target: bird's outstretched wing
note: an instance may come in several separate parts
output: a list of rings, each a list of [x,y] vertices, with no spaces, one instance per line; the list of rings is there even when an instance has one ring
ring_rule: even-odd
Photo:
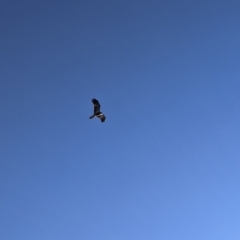
[[[98,100],[94,98],[93,97],[92,102],[94,106],[94,114],[96,114],[100,112],[101,105],[100,104]]]
[[[106,120],[106,116],[102,113],[96,116],[102,121],[100,122],[104,122]]]

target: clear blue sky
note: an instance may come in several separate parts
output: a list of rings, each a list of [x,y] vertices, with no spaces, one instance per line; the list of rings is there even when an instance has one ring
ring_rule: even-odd
[[[77,0],[59,1],[47,0],[33,1],[2,0],[0,12],[0,107],[0,240],[7,240],[203,240],[240,240],[240,38],[240,1],[224,0],[181,1],[173,0],[155,1],[147,0],[99,1],[95,0],[81,1]],[[93,110],[91,101],[93,97],[98,99],[108,119],[103,124],[98,119],[88,120]]]

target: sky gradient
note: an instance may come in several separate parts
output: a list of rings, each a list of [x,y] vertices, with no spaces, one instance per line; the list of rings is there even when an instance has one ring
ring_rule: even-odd
[[[236,0],[169,1],[134,0],[113,2],[109,0],[70,1],[30,1],[2,0],[0,11],[0,84],[0,240],[9,240],[190,240],[239,240],[240,236],[240,93],[240,2]],[[97,119],[88,120],[93,110],[91,98],[98,99],[107,118],[104,124]]]

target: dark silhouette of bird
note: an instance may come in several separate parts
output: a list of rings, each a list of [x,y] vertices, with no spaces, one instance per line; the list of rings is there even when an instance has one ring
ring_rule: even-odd
[[[99,118],[101,121],[102,122],[104,122],[106,120],[106,116],[100,111],[101,106],[98,100],[94,98],[93,97],[92,102],[94,106],[94,113],[93,115],[89,117],[89,119],[93,119],[95,116]]]

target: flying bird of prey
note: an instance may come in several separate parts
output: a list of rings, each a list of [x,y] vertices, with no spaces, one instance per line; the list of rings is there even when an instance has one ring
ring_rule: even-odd
[[[105,115],[100,111],[100,108],[101,106],[98,100],[94,98],[93,97],[92,102],[94,106],[94,114],[88,118],[91,119],[95,117],[95,116],[99,118],[101,121],[102,122],[104,122],[106,119]]]

